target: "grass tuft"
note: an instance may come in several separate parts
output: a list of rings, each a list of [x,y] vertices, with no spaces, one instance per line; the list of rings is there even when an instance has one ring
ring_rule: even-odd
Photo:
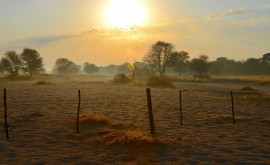
[[[241,91],[258,91],[252,87],[248,86],[244,86],[239,89]]]
[[[172,82],[168,79],[164,78],[155,77],[151,78],[148,80],[146,85],[149,86],[162,86],[169,87],[173,87],[173,86]]]
[[[107,117],[103,115],[99,115],[91,113],[90,114],[86,114],[80,115],[80,123],[84,125],[89,125],[93,124],[100,125],[104,125],[119,126],[123,126],[124,124],[125,123],[114,120],[110,119]]]
[[[57,85],[55,84],[50,82],[44,81],[39,81],[33,84],[36,85]]]

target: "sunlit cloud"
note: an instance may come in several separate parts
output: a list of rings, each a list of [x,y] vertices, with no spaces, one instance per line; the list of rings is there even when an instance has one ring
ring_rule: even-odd
[[[247,20],[240,21],[231,23],[228,26],[228,27],[233,29],[234,28],[240,28],[245,27],[254,26],[258,24],[265,23],[269,23],[270,21],[270,17],[261,17],[259,18],[254,18]]]
[[[220,19],[225,17],[236,16],[250,14],[255,13],[247,8],[242,8],[238,10],[233,10],[231,9],[227,11],[225,11],[222,13],[215,13],[209,14],[204,17],[205,20],[216,19]]]

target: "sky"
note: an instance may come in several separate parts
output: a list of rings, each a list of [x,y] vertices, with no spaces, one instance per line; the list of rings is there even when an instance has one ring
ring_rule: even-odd
[[[65,57],[80,65],[86,62],[93,63],[99,66],[104,66],[110,64],[121,64],[125,62],[141,61],[143,57],[148,51],[152,44],[158,41],[164,41],[172,43],[175,47],[175,51],[188,51],[191,58],[195,58],[202,54],[208,55],[210,60],[214,60],[218,57],[226,57],[230,59],[240,60],[253,57],[258,59],[264,54],[270,52],[270,0],[146,0],[59,0],[0,0],[0,59],[6,51],[14,50],[21,54],[24,47],[36,49],[42,56],[47,70],[51,70],[57,58]]]

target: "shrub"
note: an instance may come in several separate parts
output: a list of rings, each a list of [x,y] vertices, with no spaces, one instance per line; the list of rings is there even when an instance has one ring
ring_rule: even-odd
[[[130,79],[124,74],[116,74],[114,77],[114,82],[117,83],[126,83],[130,82]]]
[[[165,78],[153,77],[154,78],[150,78],[147,82],[147,86],[168,86],[172,87],[173,86],[171,81]]]
[[[239,89],[241,91],[257,91],[257,90],[249,86],[244,86]]]

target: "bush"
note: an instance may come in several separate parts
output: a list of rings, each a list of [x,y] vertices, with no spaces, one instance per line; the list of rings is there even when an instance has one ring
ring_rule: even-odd
[[[248,86],[244,86],[239,89],[241,91],[258,91],[252,87]]]
[[[117,83],[126,83],[130,82],[130,79],[124,74],[116,74],[114,77],[114,82]]]
[[[147,86],[167,86],[171,87],[173,86],[171,81],[165,78],[153,77],[154,78],[150,78],[147,82]]]

